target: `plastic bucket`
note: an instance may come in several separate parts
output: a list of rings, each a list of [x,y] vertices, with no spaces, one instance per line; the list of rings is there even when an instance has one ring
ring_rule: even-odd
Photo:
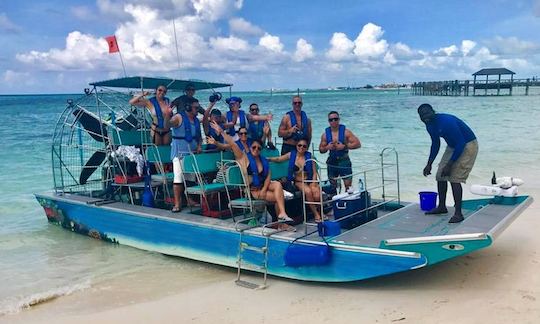
[[[426,211],[432,210],[436,207],[437,199],[437,195],[439,195],[435,192],[431,192],[425,191],[423,192],[419,192],[420,202],[420,206],[421,210]]]

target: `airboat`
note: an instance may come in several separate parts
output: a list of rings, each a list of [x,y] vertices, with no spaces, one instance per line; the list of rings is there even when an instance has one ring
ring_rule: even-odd
[[[170,211],[172,179],[166,165],[170,163],[170,146],[154,146],[149,135],[149,116],[146,109],[130,106],[128,101],[134,91],[151,90],[165,84],[170,91],[182,91],[189,81],[197,89],[212,93],[221,88],[231,88],[231,84],[166,78],[126,77],[92,83],[80,98],[68,101],[55,126],[51,150],[54,188],[49,192],[35,194],[49,221],[71,231],[115,244],[236,268],[238,284],[253,288],[265,288],[268,275],[307,281],[328,282],[343,282],[361,280],[425,267],[487,247],[532,203],[532,197],[515,195],[510,197],[496,196],[467,200],[463,204],[464,221],[457,224],[448,224],[449,215],[425,215],[418,203],[403,202],[400,197],[398,152],[392,148],[382,149],[379,160],[355,173],[355,183],[362,183],[355,191],[335,196],[324,193],[325,165],[314,158],[320,170],[322,197],[321,208],[334,210],[334,215],[320,225],[311,220],[300,195],[287,202],[288,207],[304,206],[293,217],[296,221],[286,227],[272,217],[265,203],[251,198],[244,178],[230,152],[206,152],[187,156],[184,161],[186,177],[191,176],[192,184],[186,188],[186,194],[199,201],[176,213]],[[272,178],[281,178],[287,173],[287,164],[271,162]],[[243,275],[245,271],[260,273],[262,277],[258,283],[245,281]],[[138,157],[129,161],[123,153],[127,147]],[[142,198],[149,193],[152,199],[150,205]],[[262,153],[270,156],[278,152],[269,150]]]

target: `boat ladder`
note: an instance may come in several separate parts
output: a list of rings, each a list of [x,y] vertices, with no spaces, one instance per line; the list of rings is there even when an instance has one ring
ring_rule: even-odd
[[[235,283],[240,286],[252,289],[257,289],[257,290],[266,288],[267,274],[268,251],[268,247],[269,241],[268,236],[265,236],[265,246],[258,246],[252,245],[244,241],[245,235],[244,236],[245,231],[259,226],[256,226],[250,226],[238,231],[240,231],[239,247],[237,259],[237,278]],[[244,260],[244,252],[251,251],[262,255],[262,261],[260,265],[255,265],[255,270],[259,270],[263,271],[263,280],[262,284],[258,284],[251,282],[246,281],[241,279],[242,264]]]
[[[237,278],[235,282],[238,285],[247,288],[259,290],[267,288],[268,262],[269,238],[272,235],[285,231],[285,229],[269,230],[272,226],[277,226],[286,222],[280,220],[278,221],[269,223],[262,226],[258,224],[239,229],[237,222],[236,228],[240,233],[238,254],[237,259]],[[242,265],[244,261],[244,252],[248,251],[258,253],[262,255],[262,260],[260,264],[254,265],[252,269],[263,271],[263,280],[262,284],[253,283],[241,279],[242,269]],[[244,241],[246,231],[257,227],[262,227],[261,233],[265,240],[264,246],[256,246]],[[252,219],[247,217],[244,221]]]

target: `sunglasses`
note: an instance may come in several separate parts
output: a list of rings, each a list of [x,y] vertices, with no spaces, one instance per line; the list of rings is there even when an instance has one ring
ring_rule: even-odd
[[[339,118],[329,118],[328,121],[330,122],[339,121]]]
[[[297,147],[300,148],[307,148],[307,145],[305,144],[297,144]]]
[[[168,91],[164,89],[157,89],[157,92],[162,92],[166,93]]]
[[[259,111],[259,108],[250,108],[250,111]]]
[[[239,135],[246,135],[249,133],[245,132],[238,132]]]
[[[299,102],[293,102],[293,105],[302,105],[302,102],[298,101]]]
[[[255,151],[257,150],[260,151],[262,150],[262,147],[260,146],[251,146],[251,149]]]

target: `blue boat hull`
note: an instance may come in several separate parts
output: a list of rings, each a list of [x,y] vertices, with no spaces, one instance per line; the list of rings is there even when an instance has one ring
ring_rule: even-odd
[[[144,250],[192,259],[237,268],[240,233],[231,228],[219,227],[177,219],[148,215],[132,211],[93,205],[52,194],[36,195],[37,200],[44,208],[49,221],[58,224],[70,230],[110,242],[130,246]],[[284,259],[292,240],[271,237],[268,246],[268,273],[275,276],[308,281],[331,282],[343,282],[360,280],[414,269],[425,266],[427,262],[425,257],[417,253],[396,251],[335,244],[330,244],[330,259],[322,264],[294,266],[286,265]],[[261,272],[258,268],[262,262],[262,254],[246,250],[243,254],[242,268]],[[262,235],[244,234],[243,241],[253,246],[265,246],[265,239]],[[308,246],[327,246],[322,242],[310,242]]]

